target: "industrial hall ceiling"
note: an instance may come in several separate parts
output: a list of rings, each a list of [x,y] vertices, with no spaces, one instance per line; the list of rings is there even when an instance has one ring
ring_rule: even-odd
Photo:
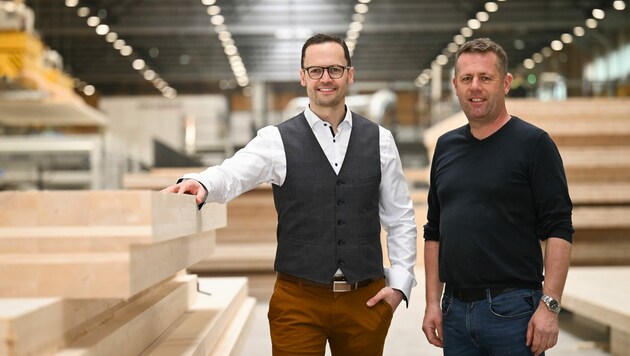
[[[81,81],[93,85],[101,95],[160,94],[167,86],[180,94],[197,94],[239,89],[258,82],[274,85],[297,85],[301,47],[306,38],[315,33],[329,33],[342,37],[353,47],[352,64],[355,68],[355,82],[380,82],[409,87],[426,84],[432,73],[430,69],[435,61],[452,68],[453,52],[464,39],[490,36],[507,50],[512,71],[522,68],[527,59],[536,65],[552,55],[551,51],[562,51],[572,47],[586,56],[617,41],[620,30],[628,36],[629,10],[625,1],[584,0],[509,0],[499,1],[453,0],[169,0],[27,0],[35,15],[35,29],[45,44],[62,55],[64,70]]]

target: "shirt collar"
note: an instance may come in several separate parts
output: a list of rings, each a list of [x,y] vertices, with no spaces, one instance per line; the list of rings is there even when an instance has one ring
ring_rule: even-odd
[[[304,114],[312,130],[317,123],[322,124],[325,122],[317,116],[310,108],[308,105],[305,109]],[[349,111],[346,105],[346,111],[345,116],[340,125],[344,125],[344,122],[347,122],[350,127],[352,127],[352,115],[350,109]]]

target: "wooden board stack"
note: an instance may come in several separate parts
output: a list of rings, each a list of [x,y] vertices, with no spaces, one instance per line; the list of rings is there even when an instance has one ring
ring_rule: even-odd
[[[264,184],[230,201],[227,205],[227,211],[230,221],[227,227],[217,231],[215,252],[208,258],[193,266],[189,270],[194,273],[273,273],[273,262],[275,257],[277,216],[275,210],[271,185]],[[184,167],[182,168],[156,168],[144,173],[129,174],[124,177],[123,182],[125,189],[153,189],[158,190],[174,183],[186,173],[195,172],[201,172],[205,168],[195,167]]]
[[[0,192],[0,355],[138,355],[149,350],[159,350],[174,331],[197,334],[196,338],[178,341],[188,350],[177,355],[210,354],[222,344],[223,350],[233,350],[237,339],[246,327],[254,302],[248,295],[246,278],[230,278],[198,279],[196,275],[186,274],[183,270],[214,253],[215,230],[226,225],[226,210],[224,205],[210,204],[199,212],[192,196],[165,194],[149,191],[130,190],[126,191],[84,191]],[[184,321],[193,318],[199,321],[190,325]]]

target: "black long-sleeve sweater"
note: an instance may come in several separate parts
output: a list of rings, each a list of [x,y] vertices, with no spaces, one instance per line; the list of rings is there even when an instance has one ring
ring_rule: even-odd
[[[504,126],[487,138],[480,140],[471,135],[469,124],[451,131],[439,137],[432,162],[428,203],[428,221],[424,228],[424,239],[439,241],[439,279],[447,284],[447,288],[456,289],[503,287],[537,287],[543,280],[543,260],[540,241],[551,237],[562,238],[572,243],[573,228],[571,220],[572,204],[570,199],[562,160],[555,144],[546,132],[512,115]]]

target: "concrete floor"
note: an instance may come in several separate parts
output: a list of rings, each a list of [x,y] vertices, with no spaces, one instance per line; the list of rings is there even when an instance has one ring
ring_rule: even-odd
[[[424,281],[420,279],[424,271],[419,271],[415,273],[419,278],[418,285],[413,291],[409,309],[399,307],[394,316],[386,341],[384,354],[388,356],[431,355],[442,355],[441,349],[435,348],[427,342],[421,330],[421,325],[424,308]],[[563,311],[560,317],[560,334],[558,344],[552,349],[546,352],[546,356],[594,356],[611,355],[606,350],[608,337],[606,328],[602,327]],[[272,356],[267,317],[268,301],[272,289],[273,279],[268,276],[263,278],[251,278],[252,294],[257,298],[257,302],[249,331],[241,350],[243,356]]]

